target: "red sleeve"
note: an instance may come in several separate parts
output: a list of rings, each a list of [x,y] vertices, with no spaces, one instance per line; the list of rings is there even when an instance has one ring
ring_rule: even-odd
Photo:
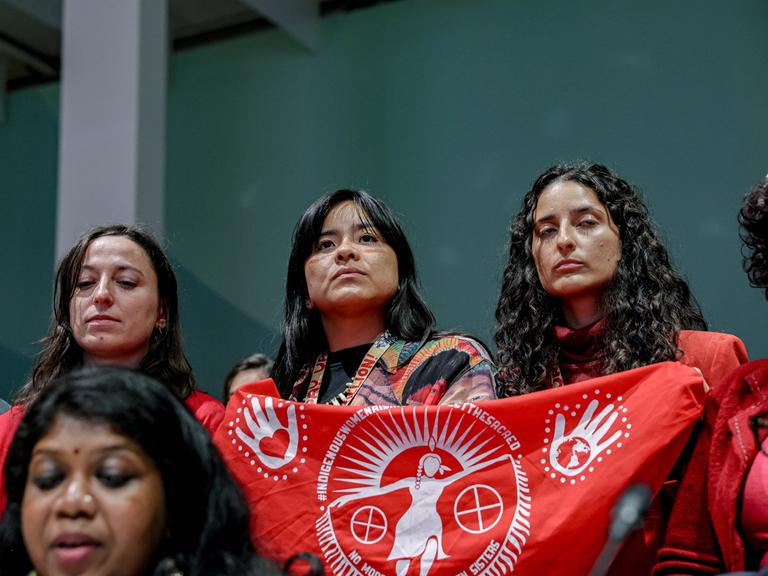
[[[700,369],[711,389],[692,454],[687,466],[673,505],[666,532],[664,545],[659,551],[653,574],[657,576],[666,575],[719,575],[726,570],[712,522],[708,492],[710,483],[709,473],[712,438],[718,411],[718,402],[726,390],[734,385],[740,377],[736,370],[747,361],[746,348],[741,340],[732,335],[706,332],[685,331],[680,334],[679,346],[684,352],[683,362]]]
[[[186,405],[196,418],[208,431],[212,437],[220,425],[224,418],[225,410],[223,404],[208,394],[198,391],[193,391],[185,400]]]
[[[6,497],[5,476],[4,472],[7,455],[13,438],[17,429],[23,418],[24,412],[23,408],[19,406],[13,406],[10,410],[0,415],[0,518],[5,510],[6,502]]]
[[[734,335],[715,332],[691,331],[682,331],[679,336],[678,345],[684,354],[681,360],[686,365],[700,369],[709,387],[714,390],[722,380],[740,366],[748,362],[748,355],[744,343]]]
[[[659,519],[658,536],[664,535],[664,543],[658,551],[654,574],[661,575],[715,575],[723,571],[707,506],[707,476],[709,452],[716,411],[713,403],[708,399],[705,409],[703,421],[698,428],[698,437],[695,442],[690,461],[687,465],[679,487],[673,486],[678,482],[670,483],[670,497],[675,497],[670,510],[668,506]],[[738,337],[725,333],[697,331],[681,331],[677,344],[683,352],[682,363],[700,370],[710,389],[715,389],[730,374],[748,360],[746,348]]]
[[[708,464],[712,433],[716,414],[713,402],[708,401],[705,407],[705,414],[693,452],[675,499],[666,532],[665,542],[658,554],[657,563],[653,571],[654,576],[669,575],[713,575],[720,574],[725,570],[718,547],[709,511],[708,498]]]

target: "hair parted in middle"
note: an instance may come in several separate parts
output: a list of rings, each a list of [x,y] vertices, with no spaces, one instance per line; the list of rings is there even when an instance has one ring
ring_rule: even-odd
[[[179,314],[176,276],[170,261],[158,243],[150,234],[135,226],[119,225],[109,225],[95,228],[85,233],[61,260],[57,269],[54,287],[53,317],[49,332],[43,340],[43,348],[35,364],[31,378],[19,391],[14,400],[17,405],[31,402],[50,385],[52,381],[68,370],[83,365],[83,352],[73,336],[70,314],[70,301],[75,293],[83,261],[88,248],[94,240],[104,237],[125,237],[141,247],[148,257],[157,276],[159,303],[164,310],[167,323],[165,330],[153,333],[149,349],[139,367],[141,371],[161,381],[180,398],[185,398],[197,387],[191,367],[185,355]]]
[[[283,397],[289,395],[302,368],[314,361],[328,347],[319,312],[315,309],[308,309],[306,303],[309,295],[303,266],[312,253],[321,233],[324,220],[333,207],[345,201],[353,202],[363,222],[378,231],[383,239],[393,250],[397,258],[399,281],[398,291],[386,308],[385,319],[386,328],[397,338],[408,340],[426,341],[433,332],[435,320],[420,293],[413,254],[403,230],[394,215],[383,203],[364,191],[341,189],[323,196],[312,204],[301,217],[294,230],[292,248],[288,264],[282,328],[282,340],[272,373]]]
[[[21,518],[24,494],[33,450],[37,443],[52,430],[58,418],[65,416],[82,422],[107,425],[116,433],[131,439],[145,452],[158,470],[163,482],[165,510],[165,537],[155,555],[156,565],[151,574],[178,574],[178,570],[189,576],[228,576],[271,573],[266,563],[258,559],[250,542],[248,508],[235,482],[214,445],[209,434],[167,387],[139,372],[125,368],[92,366],[76,369],[59,378],[30,405],[12,442],[3,473],[8,499],[0,533],[0,562],[4,574],[25,576],[32,568],[21,537]],[[165,564],[174,569],[165,571]]]
[[[677,338],[682,329],[707,330],[706,322],[685,280],[673,266],[639,193],[634,187],[603,165],[580,162],[553,166],[540,175],[523,199],[522,208],[511,222],[508,259],[504,270],[500,297],[496,309],[497,328],[495,336],[500,394],[508,396],[523,394],[547,388],[550,373],[557,366],[559,347],[553,333],[553,326],[562,321],[560,302],[547,294],[541,285],[531,249],[536,205],[542,192],[554,182],[573,181],[593,190],[618,228],[621,241],[621,256],[612,280],[603,292],[601,306],[606,322],[604,345],[600,355],[603,361],[603,374],[609,374],[679,357]]]

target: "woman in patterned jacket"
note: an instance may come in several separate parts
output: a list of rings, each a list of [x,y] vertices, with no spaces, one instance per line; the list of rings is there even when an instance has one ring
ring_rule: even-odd
[[[409,405],[468,402],[495,398],[494,367],[486,349],[473,339],[453,334],[435,334],[434,317],[419,293],[413,255],[400,225],[387,207],[364,191],[340,190],[320,198],[307,209],[294,230],[292,251],[289,259],[282,329],[283,338],[272,374],[283,396],[296,400],[344,405]]]

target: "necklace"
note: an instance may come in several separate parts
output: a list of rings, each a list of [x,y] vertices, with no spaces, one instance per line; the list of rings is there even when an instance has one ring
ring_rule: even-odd
[[[385,331],[376,340],[365,355],[352,380],[345,384],[345,389],[333,398],[329,403],[336,406],[348,405],[365,382],[375,365],[382,356],[397,339],[389,331]],[[324,352],[318,357],[312,370],[310,384],[304,400],[305,403],[317,403],[321,386],[327,365],[327,353]]]

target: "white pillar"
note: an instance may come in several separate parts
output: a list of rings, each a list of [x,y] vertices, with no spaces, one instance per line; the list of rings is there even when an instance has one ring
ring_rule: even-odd
[[[168,26],[167,0],[64,0],[63,18],[61,108],[56,249],[57,258],[64,254],[78,236],[91,227],[111,223],[140,223],[162,236],[163,221],[165,114]]]

